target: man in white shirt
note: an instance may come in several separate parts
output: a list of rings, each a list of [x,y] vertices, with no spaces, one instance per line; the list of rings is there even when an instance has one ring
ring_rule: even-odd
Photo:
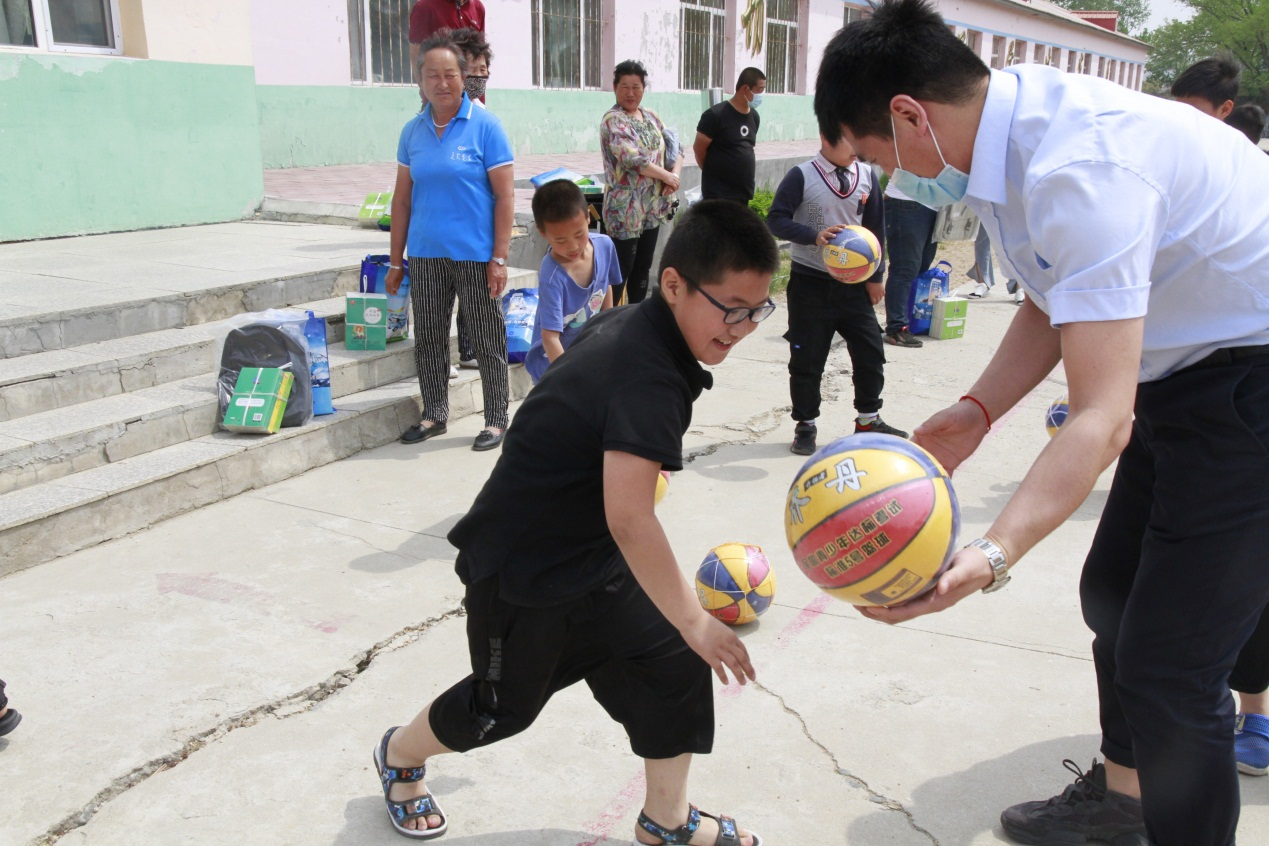
[[[825,49],[814,105],[825,136],[845,135],[863,159],[880,165],[907,196],[931,206],[963,200],[982,220],[1006,274],[1022,283],[1028,294],[989,365],[964,398],[917,428],[914,438],[952,471],[974,452],[991,425],[1062,362],[1069,382],[1070,414],[984,537],[957,553],[935,591],[900,607],[865,609],[866,616],[892,623],[946,609],[971,593],[1003,587],[1008,568],[1075,511],[1106,467],[1119,457],[1115,479],[1083,573],[1081,597],[1085,620],[1093,631],[1105,764],[1096,764],[1059,797],[1006,809],[1001,826],[1018,841],[1036,844],[1080,843],[1095,838],[1119,845],[1226,846],[1233,843],[1240,805],[1233,751],[1233,706],[1225,685],[1236,656],[1269,599],[1269,519],[1269,203],[1269,160],[1233,133],[1186,106],[1135,93],[1106,81],[1028,64],[990,72],[924,0],[886,0],[871,19],[847,26]]]

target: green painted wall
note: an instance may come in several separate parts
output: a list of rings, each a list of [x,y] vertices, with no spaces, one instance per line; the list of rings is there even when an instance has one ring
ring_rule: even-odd
[[[260,138],[253,68],[100,57],[0,53],[0,230],[0,241],[234,220],[250,214],[264,197]]]
[[[417,92],[412,88],[261,86],[257,88],[264,167],[272,168],[394,161],[400,129],[418,110]],[[598,119],[614,103],[610,92],[496,90],[489,91],[489,107],[500,117],[518,155],[561,153],[598,150]],[[811,96],[768,95],[760,111],[762,116],[761,140],[799,140],[817,137]],[[650,93],[643,101],[688,142],[694,137],[696,123],[704,106],[699,93]]]

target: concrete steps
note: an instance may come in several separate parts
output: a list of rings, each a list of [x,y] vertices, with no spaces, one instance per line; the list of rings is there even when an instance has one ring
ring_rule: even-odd
[[[298,475],[308,470],[393,441],[419,418],[421,408],[417,387],[412,378],[348,395],[337,402],[337,413],[316,418],[310,424],[266,436],[213,433],[0,496],[0,577],[147,527],[174,516],[235,495]],[[483,411],[480,378],[472,371],[461,371],[450,387],[451,420]],[[512,401],[525,397],[531,385],[527,372],[518,364],[509,370]]]
[[[289,306],[313,311],[326,320],[336,413],[267,437],[217,432],[216,358],[218,341],[248,298],[223,298],[224,290],[192,291],[183,299],[219,303],[220,318],[182,326],[169,326],[0,360],[0,576],[142,529],[164,519],[392,441],[419,418],[421,410],[410,341],[390,344],[386,351],[348,351],[343,344],[343,291],[356,289],[357,267],[325,271],[328,278],[315,288],[302,284],[270,286],[277,279],[239,285],[240,291],[256,291],[251,310]],[[451,420],[484,410],[481,383],[476,371],[463,371],[450,384]],[[522,367],[511,368],[512,399],[523,398],[531,384]],[[509,287],[536,287],[535,271],[511,270]],[[37,327],[55,325],[65,312],[27,318]],[[111,324],[118,332],[134,326],[117,319]],[[40,338],[44,348],[65,335]],[[458,358],[451,326],[451,357]],[[115,303],[116,318],[129,304]],[[146,313],[163,316],[163,308],[153,307]],[[201,318],[219,313],[204,307]]]
[[[145,389],[209,372],[215,365],[216,343],[232,321],[224,319],[197,325],[155,331],[0,360],[0,429],[4,422],[101,398]],[[328,322],[327,340],[333,344],[343,340],[344,302],[342,290],[336,296],[311,302],[291,300],[297,311],[310,310]],[[511,268],[508,275],[508,288],[537,287],[537,272]],[[350,290],[356,289],[358,270],[353,270]]]

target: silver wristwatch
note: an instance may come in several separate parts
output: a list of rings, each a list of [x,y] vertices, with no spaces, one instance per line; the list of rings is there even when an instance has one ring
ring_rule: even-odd
[[[492,257],[491,261],[499,266],[506,267],[507,263],[506,259],[497,257]]]
[[[974,547],[979,549],[985,553],[993,572],[993,583],[982,589],[982,593],[990,593],[1000,590],[1009,582],[1011,577],[1008,573],[1008,564],[1003,550],[995,543],[985,538],[978,538],[967,544],[966,548]]]

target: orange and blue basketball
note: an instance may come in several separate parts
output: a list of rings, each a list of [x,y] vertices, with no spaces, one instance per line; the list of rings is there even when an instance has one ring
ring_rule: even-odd
[[[882,258],[881,247],[875,235],[865,227],[857,225],[848,225],[840,232],[822,250],[823,261],[829,274],[839,281],[850,283],[862,282],[874,274]]]
[[[864,433],[841,438],[820,449],[805,462],[789,490],[784,514],[787,539],[799,568],[815,585],[836,598],[855,605],[893,605],[913,599],[932,587],[951,559],[960,525],[959,505],[949,477],[932,455],[912,442],[890,435]]]
[[[695,587],[698,598],[705,610],[713,616],[730,625],[742,625],[754,621],[769,608],[774,598],[776,587],[775,573],[761,547],[749,544],[731,542],[713,547],[697,570]]]
[[[1063,395],[1051,403],[1045,415],[1045,424],[1049,437],[1052,438],[1060,427],[1066,420],[1069,412],[1068,399],[1066,395]]]

